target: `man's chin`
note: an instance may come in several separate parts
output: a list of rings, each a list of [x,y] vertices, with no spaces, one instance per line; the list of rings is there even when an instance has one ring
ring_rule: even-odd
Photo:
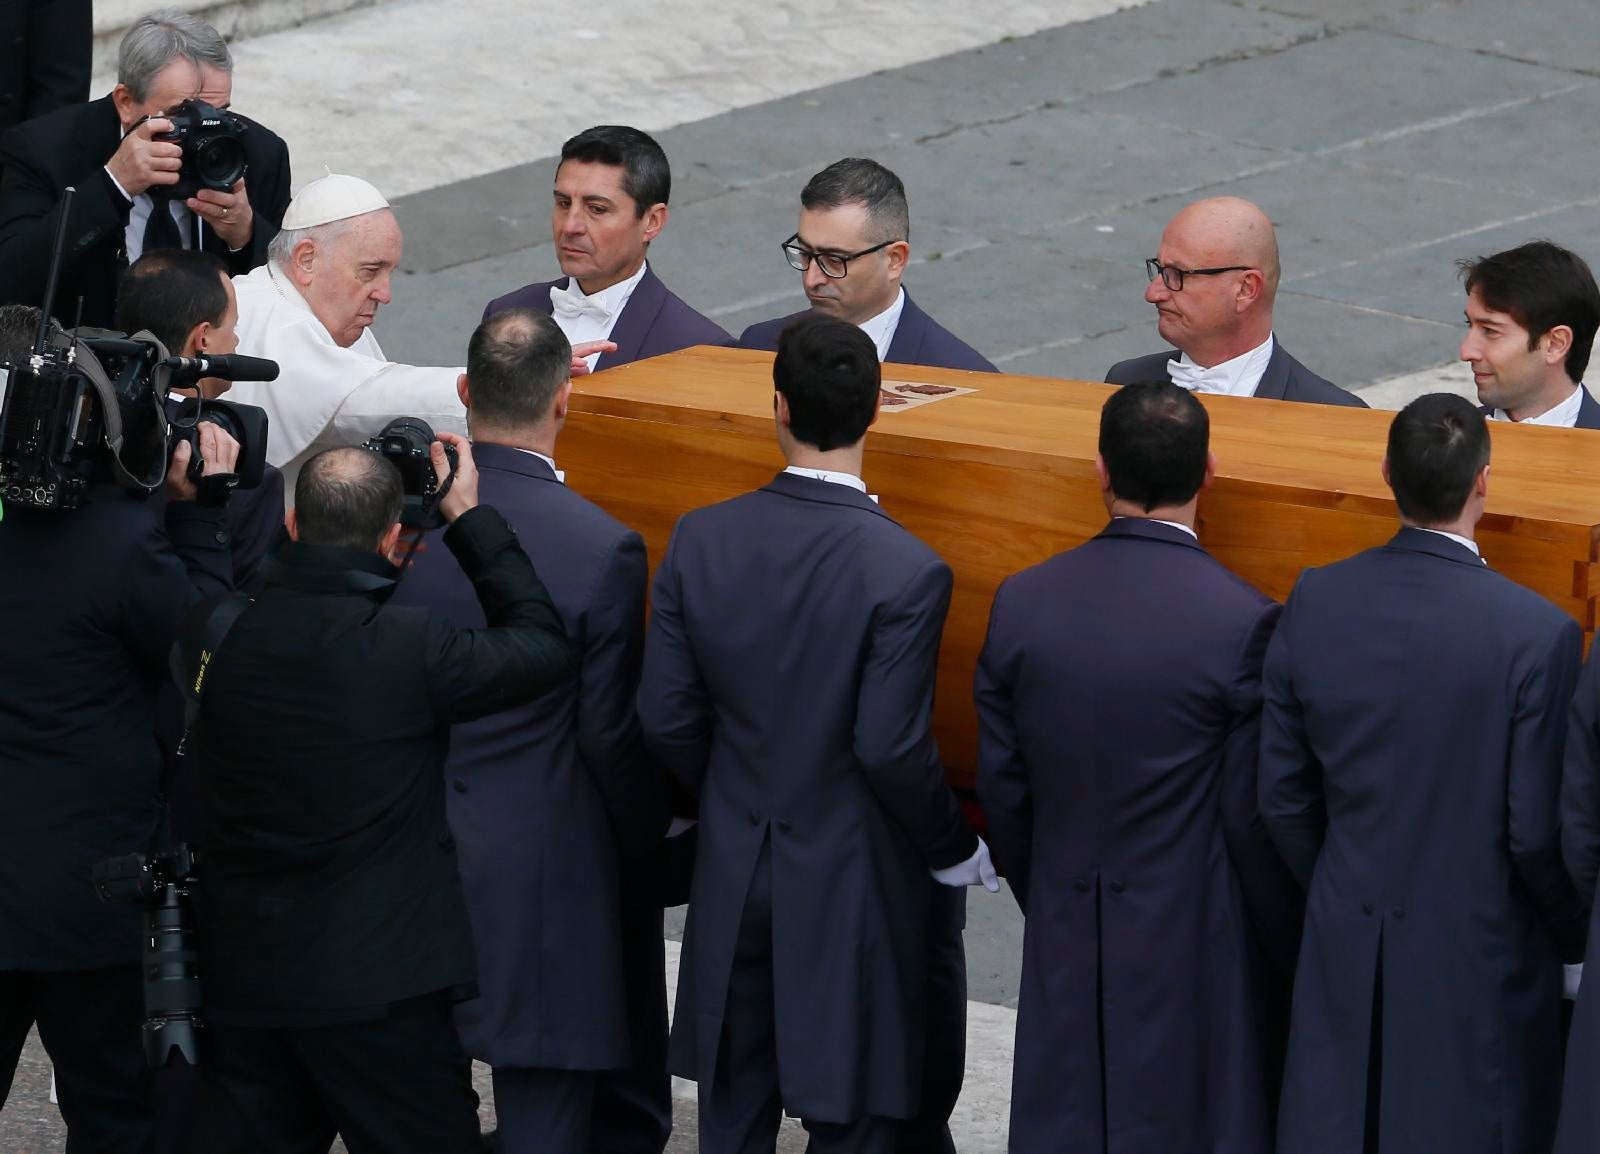
[[[844,319],[841,303],[833,298],[808,298],[811,308],[815,312],[834,319]]]

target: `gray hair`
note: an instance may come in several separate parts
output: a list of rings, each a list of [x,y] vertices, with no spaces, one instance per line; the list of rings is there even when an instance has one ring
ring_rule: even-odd
[[[118,81],[129,89],[136,101],[145,99],[157,75],[176,59],[187,60],[198,68],[207,66],[232,74],[233,61],[225,39],[211,25],[188,13],[176,8],[163,8],[144,14],[133,23],[121,41],[118,57]]]
[[[268,259],[287,271],[290,267],[294,250],[303,241],[310,240],[320,249],[326,249],[351,228],[353,221],[361,218],[354,217],[294,230],[282,229],[273,236],[268,245]]]

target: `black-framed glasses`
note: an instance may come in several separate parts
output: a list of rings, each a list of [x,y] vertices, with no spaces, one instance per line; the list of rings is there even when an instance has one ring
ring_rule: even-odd
[[[1184,269],[1171,265],[1164,265],[1154,258],[1150,258],[1145,261],[1148,279],[1153,282],[1159,277],[1167,289],[1173,292],[1182,291],[1185,277],[1194,276],[1208,276],[1237,271],[1251,271],[1251,266],[1231,266],[1197,269]]]
[[[782,243],[781,247],[790,266],[797,271],[805,272],[814,259],[825,276],[831,279],[843,279],[847,274],[849,261],[877,252],[897,242],[894,238],[856,252],[845,254],[809,250],[798,243],[799,237],[797,232]]]

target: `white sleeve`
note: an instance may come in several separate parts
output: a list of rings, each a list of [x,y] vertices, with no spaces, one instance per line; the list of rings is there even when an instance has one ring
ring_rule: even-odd
[[[341,442],[354,444],[374,436],[390,421],[399,416],[417,417],[425,421],[437,432],[444,430],[466,436],[466,413],[458,398],[456,384],[462,370],[458,368],[416,367],[385,362],[346,396],[334,415],[332,432]]]

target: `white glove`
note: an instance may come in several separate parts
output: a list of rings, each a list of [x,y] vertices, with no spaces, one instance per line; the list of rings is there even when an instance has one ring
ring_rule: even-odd
[[[930,871],[934,879],[941,884],[954,887],[982,885],[990,892],[998,892],[1000,885],[987,845],[980,836],[977,851],[967,860],[954,866]]]

